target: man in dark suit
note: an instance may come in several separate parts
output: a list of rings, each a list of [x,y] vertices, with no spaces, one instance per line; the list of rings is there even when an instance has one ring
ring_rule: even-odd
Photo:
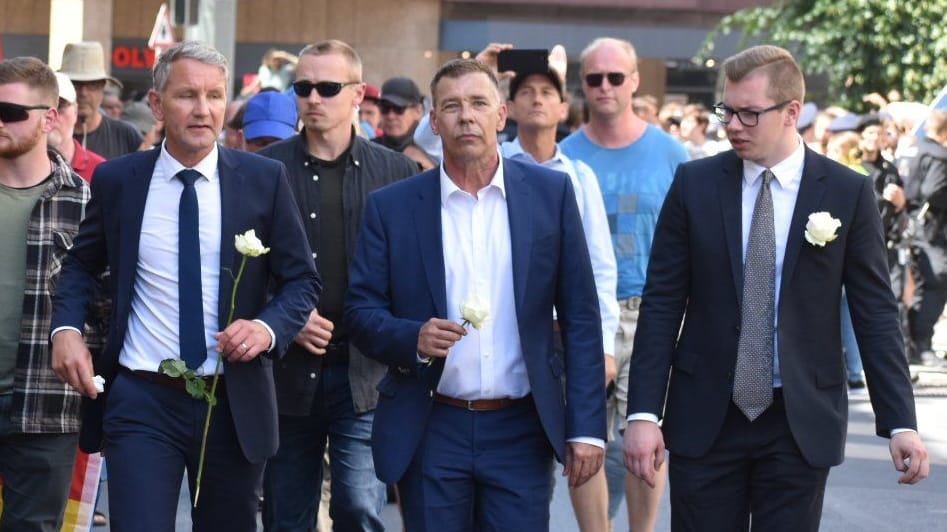
[[[370,194],[351,271],[345,310],[351,338],[364,353],[390,366],[381,383],[372,439],[376,472],[382,481],[398,483],[408,530],[547,530],[553,485],[553,455],[565,463],[571,485],[581,485],[601,467],[605,433],[604,375],[600,320],[591,266],[574,195],[567,175],[499,158],[496,139],[506,115],[492,70],[474,60],[456,60],[442,66],[430,86],[434,101],[431,123],[445,145],[443,166]],[[551,322],[556,308],[565,346],[564,357],[553,353]],[[489,317],[481,323],[461,306],[481,308]],[[469,330],[460,324],[467,317],[472,323]]]
[[[898,326],[896,305],[889,285],[884,240],[870,181],[806,149],[795,130],[805,91],[800,67],[785,49],[760,45],[733,56],[722,65],[726,76],[723,101],[714,107],[727,132],[734,150],[680,166],[658,221],[632,360],[628,411],[630,424],[624,439],[625,461],[631,472],[649,483],[669,448],[673,530],[748,530],[752,518],[753,530],[817,531],[828,469],[842,461],[847,427],[846,379],[840,344],[840,294],[844,284],[863,358],[879,436],[891,438],[891,454],[902,483],[914,483],[929,475],[928,455],[917,433],[912,391]],[[664,413],[663,431],[656,422]]]
[[[110,505],[113,530],[164,531],[173,529],[181,478],[186,467],[192,496],[207,405],[185,392],[183,381],[158,373],[161,360],[181,357],[198,376],[209,380],[220,356],[225,360],[208,439],[200,500],[192,513],[195,530],[256,531],[256,494],[265,461],[277,449],[277,418],[271,359],[281,355],[301,328],[318,299],[319,283],[282,163],[216,146],[222,126],[227,90],[227,61],[217,50],[190,41],[164,52],[155,67],[150,103],[167,134],[163,147],[111,161],[96,169],[89,211],[62,272],[53,318],[53,364],[58,375],[85,396],[81,446],[89,452],[105,447],[109,459]],[[108,267],[111,274],[112,315],[107,348],[93,362],[79,332],[96,276]],[[236,293],[233,323],[227,324],[234,279],[241,260],[233,239],[252,228],[270,252],[248,260]],[[105,377],[106,394],[95,392],[93,374]]]

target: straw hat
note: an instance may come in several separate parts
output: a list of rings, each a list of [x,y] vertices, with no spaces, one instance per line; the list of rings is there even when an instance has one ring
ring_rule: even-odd
[[[59,71],[69,77],[71,81],[80,82],[108,80],[114,83],[121,88],[123,84],[115,78],[107,74],[104,65],[104,53],[101,44],[96,42],[67,43],[63,53],[61,67]]]

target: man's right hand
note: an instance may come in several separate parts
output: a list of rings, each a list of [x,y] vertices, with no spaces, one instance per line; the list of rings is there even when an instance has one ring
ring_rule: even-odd
[[[624,462],[627,469],[635,476],[647,483],[651,488],[655,487],[654,481],[655,471],[661,468],[665,455],[665,446],[662,433],[657,423],[646,420],[636,420],[630,422],[624,434],[623,444]]]
[[[74,388],[79,394],[96,400],[97,393],[93,379],[94,372],[91,355],[80,333],[70,329],[58,331],[52,338],[52,369],[61,380]]]
[[[324,355],[327,347],[332,337],[332,332],[334,329],[334,324],[329,320],[321,316],[316,309],[313,309],[306,324],[296,337],[294,341],[311,353],[315,355]]]
[[[421,328],[419,332],[417,348],[418,353],[423,356],[443,358],[447,357],[449,350],[458,341],[467,334],[466,329],[458,323],[450,320],[435,318],[430,318]]]

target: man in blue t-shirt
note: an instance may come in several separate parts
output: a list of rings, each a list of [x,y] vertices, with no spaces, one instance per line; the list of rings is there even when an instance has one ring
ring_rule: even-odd
[[[580,56],[583,89],[589,108],[589,123],[559,143],[567,157],[587,163],[598,176],[611,232],[618,269],[617,297],[621,308],[620,326],[616,338],[615,355],[618,372],[616,392],[608,401],[609,439],[614,440],[616,427],[622,431],[627,423],[623,418],[626,410],[628,373],[639,304],[644,284],[653,235],[659,212],[678,165],[689,159],[685,148],[665,132],[636,116],[631,107],[632,96],[639,86],[636,53],[630,42],[611,38],[600,38],[589,44]],[[619,458],[606,461],[606,472],[609,478],[610,516],[617,510],[622,478],[625,483],[631,529],[638,531],[654,530],[659,503],[666,479],[666,467],[660,470],[653,487],[627,474],[621,460],[621,440],[609,442],[609,455]]]

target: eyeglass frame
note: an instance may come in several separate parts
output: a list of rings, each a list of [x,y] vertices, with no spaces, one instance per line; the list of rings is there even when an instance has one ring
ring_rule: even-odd
[[[392,103],[385,100],[378,100],[378,106],[380,115],[383,116],[390,112],[394,111],[394,113],[400,116],[404,114],[407,110],[409,106],[403,106]]]
[[[736,116],[739,122],[745,127],[756,127],[759,123],[760,115],[776,110],[779,110],[791,103],[794,99],[790,99],[760,110],[739,109],[741,110],[734,109],[721,102],[719,102],[713,105],[713,114],[716,119],[723,124],[727,125],[731,122],[733,117]],[[752,123],[748,123],[741,115],[746,114],[753,117]],[[730,118],[725,118],[726,113],[730,113]]]
[[[623,72],[603,72],[601,73],[591,73],[583,75],[583,80],[589,87],[596,88],[601,87],[606,79],[612,87],[619,87],[623,85],[630,75]],[[598,81],[593,83],[591,79],[597,79]],[[617,83],[612,81],[616,79],[620,79]]]
[[[29,119],[29,115],[28,111],[35,110],[42,110],[46,111],[53,107],[46,105],[39,105],[27,106],[10,102],[0,102],[0,109],[5,107],[13,112],[23,113],[11,119],[7,119],[0,117],[0,122],[5,123],[16,123],[25,121]],[[4,113],[1,110],[0,113]]]
[[[362,83],[361,81],[338,82],[330,81],[325,81],[313,82],[306,80],[298,80],[291,84],[294,92],[298,97],[307,98],[311,96],[314,89],[321,98],[331,98],[337,96],[345,87]],[[331,87],[331,93],[324,93],[320,88]]]

